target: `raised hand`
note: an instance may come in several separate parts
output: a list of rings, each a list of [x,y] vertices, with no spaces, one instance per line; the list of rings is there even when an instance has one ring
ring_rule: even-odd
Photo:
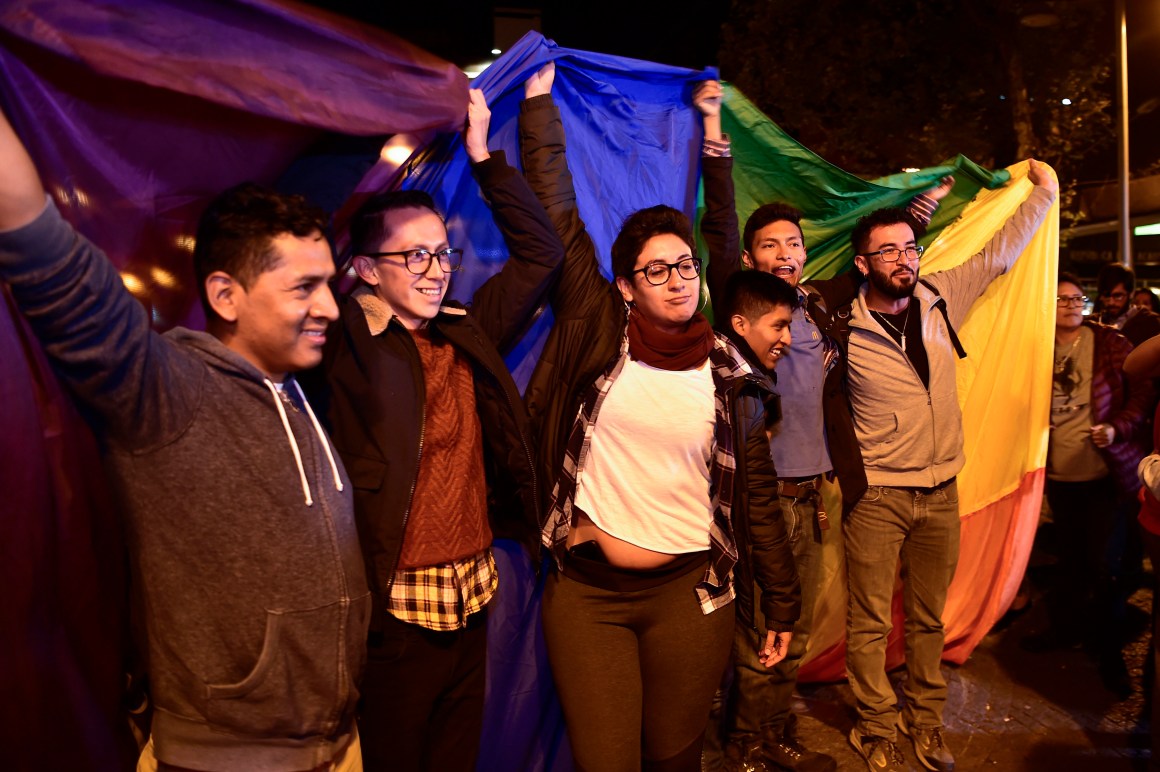
[[[549,62],[542,67],[525,82],[525,99],[529,99],[533,97],[551,93],[554,80],[555,68],[554,62]]]
[[[1058,192],[1059,184],[1053,170],[1046,164],[1031,158],[1028,179],[1035,185],[1043,188],[1053,193]]]
[[[464,130],[464,143],[469,159],[476,164],[491,157],[487,147],[488,134],[491,114],[483,93],[478,89],[470,89],[466,124]]]
[[[723,94],[723,90],[719,82],[715,80],[708,80],[698,83],[694,89],[692,99],[694,107],[705,117],[720,116]]]
[[[941,201],[951,190],[955,183],[955,178],[951,175],[947,175],[940,180],[938,185],[925,193],[926,196],[936,201]]]

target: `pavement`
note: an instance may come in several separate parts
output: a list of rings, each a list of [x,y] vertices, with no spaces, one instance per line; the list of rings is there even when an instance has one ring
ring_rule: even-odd
[[[1051,771],[1089,770],[1111,772],[1147,770],[1150,742],[1142,685],[1144,662],[1150,646],[1149,623],[1152,602],[1151,575],[1132,597],[1125,656],[1134,686],[1130,698],[1121,701],[1104,688],[1092,659],[1080,648],[1037,654],[1024,651],[1017,644],[1021,637],[1047,628],[1045,604],[1040,600],[1002,632],[989,634],[964,664],[942,666],[950,688],[944,715],[944,739],[956,758],[956,770]],[[849,745],[847,736],[855,718],[855,700],[847,683],[835,684],[799,684],[794,710],[799,714],[799,736],[805,748],[826,753],[837,759],[839,770],[866,770],[866,765]],[[900,736],[899,746],[913,770],[922,770],[906,737]],[[897,690],[905,676],[904,668],[891,674]]]

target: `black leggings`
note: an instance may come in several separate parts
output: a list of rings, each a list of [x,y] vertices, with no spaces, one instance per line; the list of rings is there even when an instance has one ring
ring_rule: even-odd
[[[601,561],[570,556],[563,575],[555,571],[548,577],[543,602],[543,625],[549,660],[562,704],[578,772],[634,772],[642,768],[654,772],[695,772],[700,769],[701,745],[711,702],[729,655],[735,617],[732,604],[707,615],[703,614],[694,589],[706,570],[707,556],[703,552],[652,572],[616,569]]]

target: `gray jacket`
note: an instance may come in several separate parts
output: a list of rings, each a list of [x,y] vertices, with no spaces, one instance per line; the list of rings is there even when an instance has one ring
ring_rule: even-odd
[[[51,204],[37,220],[16,232],[0,233],[0,272],[51,358],[57,372],[85,406],[104,445],[106,460],[123,506],[139,610],[148,641],[147,666],[155,708],[153,736],[158,759],[182,767],[228,769],[310,769],[329,761],[349,743],[364,658],[369,599],[353,516],[349,481],[316,421],[295,407],[283,406],[262,373],[210,335],[178,329],[163,337],[152,332],[145,309],[125,291],[117,271],[94,246],[73,231]]]
[[[913,295],[921,315],[922,338],[929,362],[929,388],[924,385],[899,345],[883,331],[866,309],[866,286],[862,287],[851,308],[849,345],[848,388],[854,424],[869,486],[929,487],[941,484],[956,475],[964,465],[962,422],[956,383],[956,357],[942,313],[934,305],[944,299],[952,326],[960,329],[970,309],[993,280],[1011,268],[1049,212],[1055,197],[1036,186],[1026,201],[981,250],[959,266],[922,277],[938,290],[937,295],[919,283]]]

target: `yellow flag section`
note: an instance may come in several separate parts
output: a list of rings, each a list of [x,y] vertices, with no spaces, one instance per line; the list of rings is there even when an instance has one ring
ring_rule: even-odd
[[[958,479],[962,522],[960,556],[943,617],[946,630],[945,660],[962,663],[1011,602],[1025,570],[1040,512],[1047,449],[1058,247],[1058,207],[1057,203],[1012,270],[995,281],[975,305],[958,333],[969,357],[958,362],[958,390],[962,409],[966,463]],[[929,274],[956,266],[980,250],[1031,193],[1027,162],[1009,167],[1013,181],[999,189],[981,191],[956,221],[939,235],[922,260],[921,273]],[[814,630],[801,674],[803,680],[837,680],[844,677],[846,591],[841,529],[828,530],[823,548],[824,587],[815,611]],[[900,665],[904,658],[901,582],[897,583],[886,667]]]

